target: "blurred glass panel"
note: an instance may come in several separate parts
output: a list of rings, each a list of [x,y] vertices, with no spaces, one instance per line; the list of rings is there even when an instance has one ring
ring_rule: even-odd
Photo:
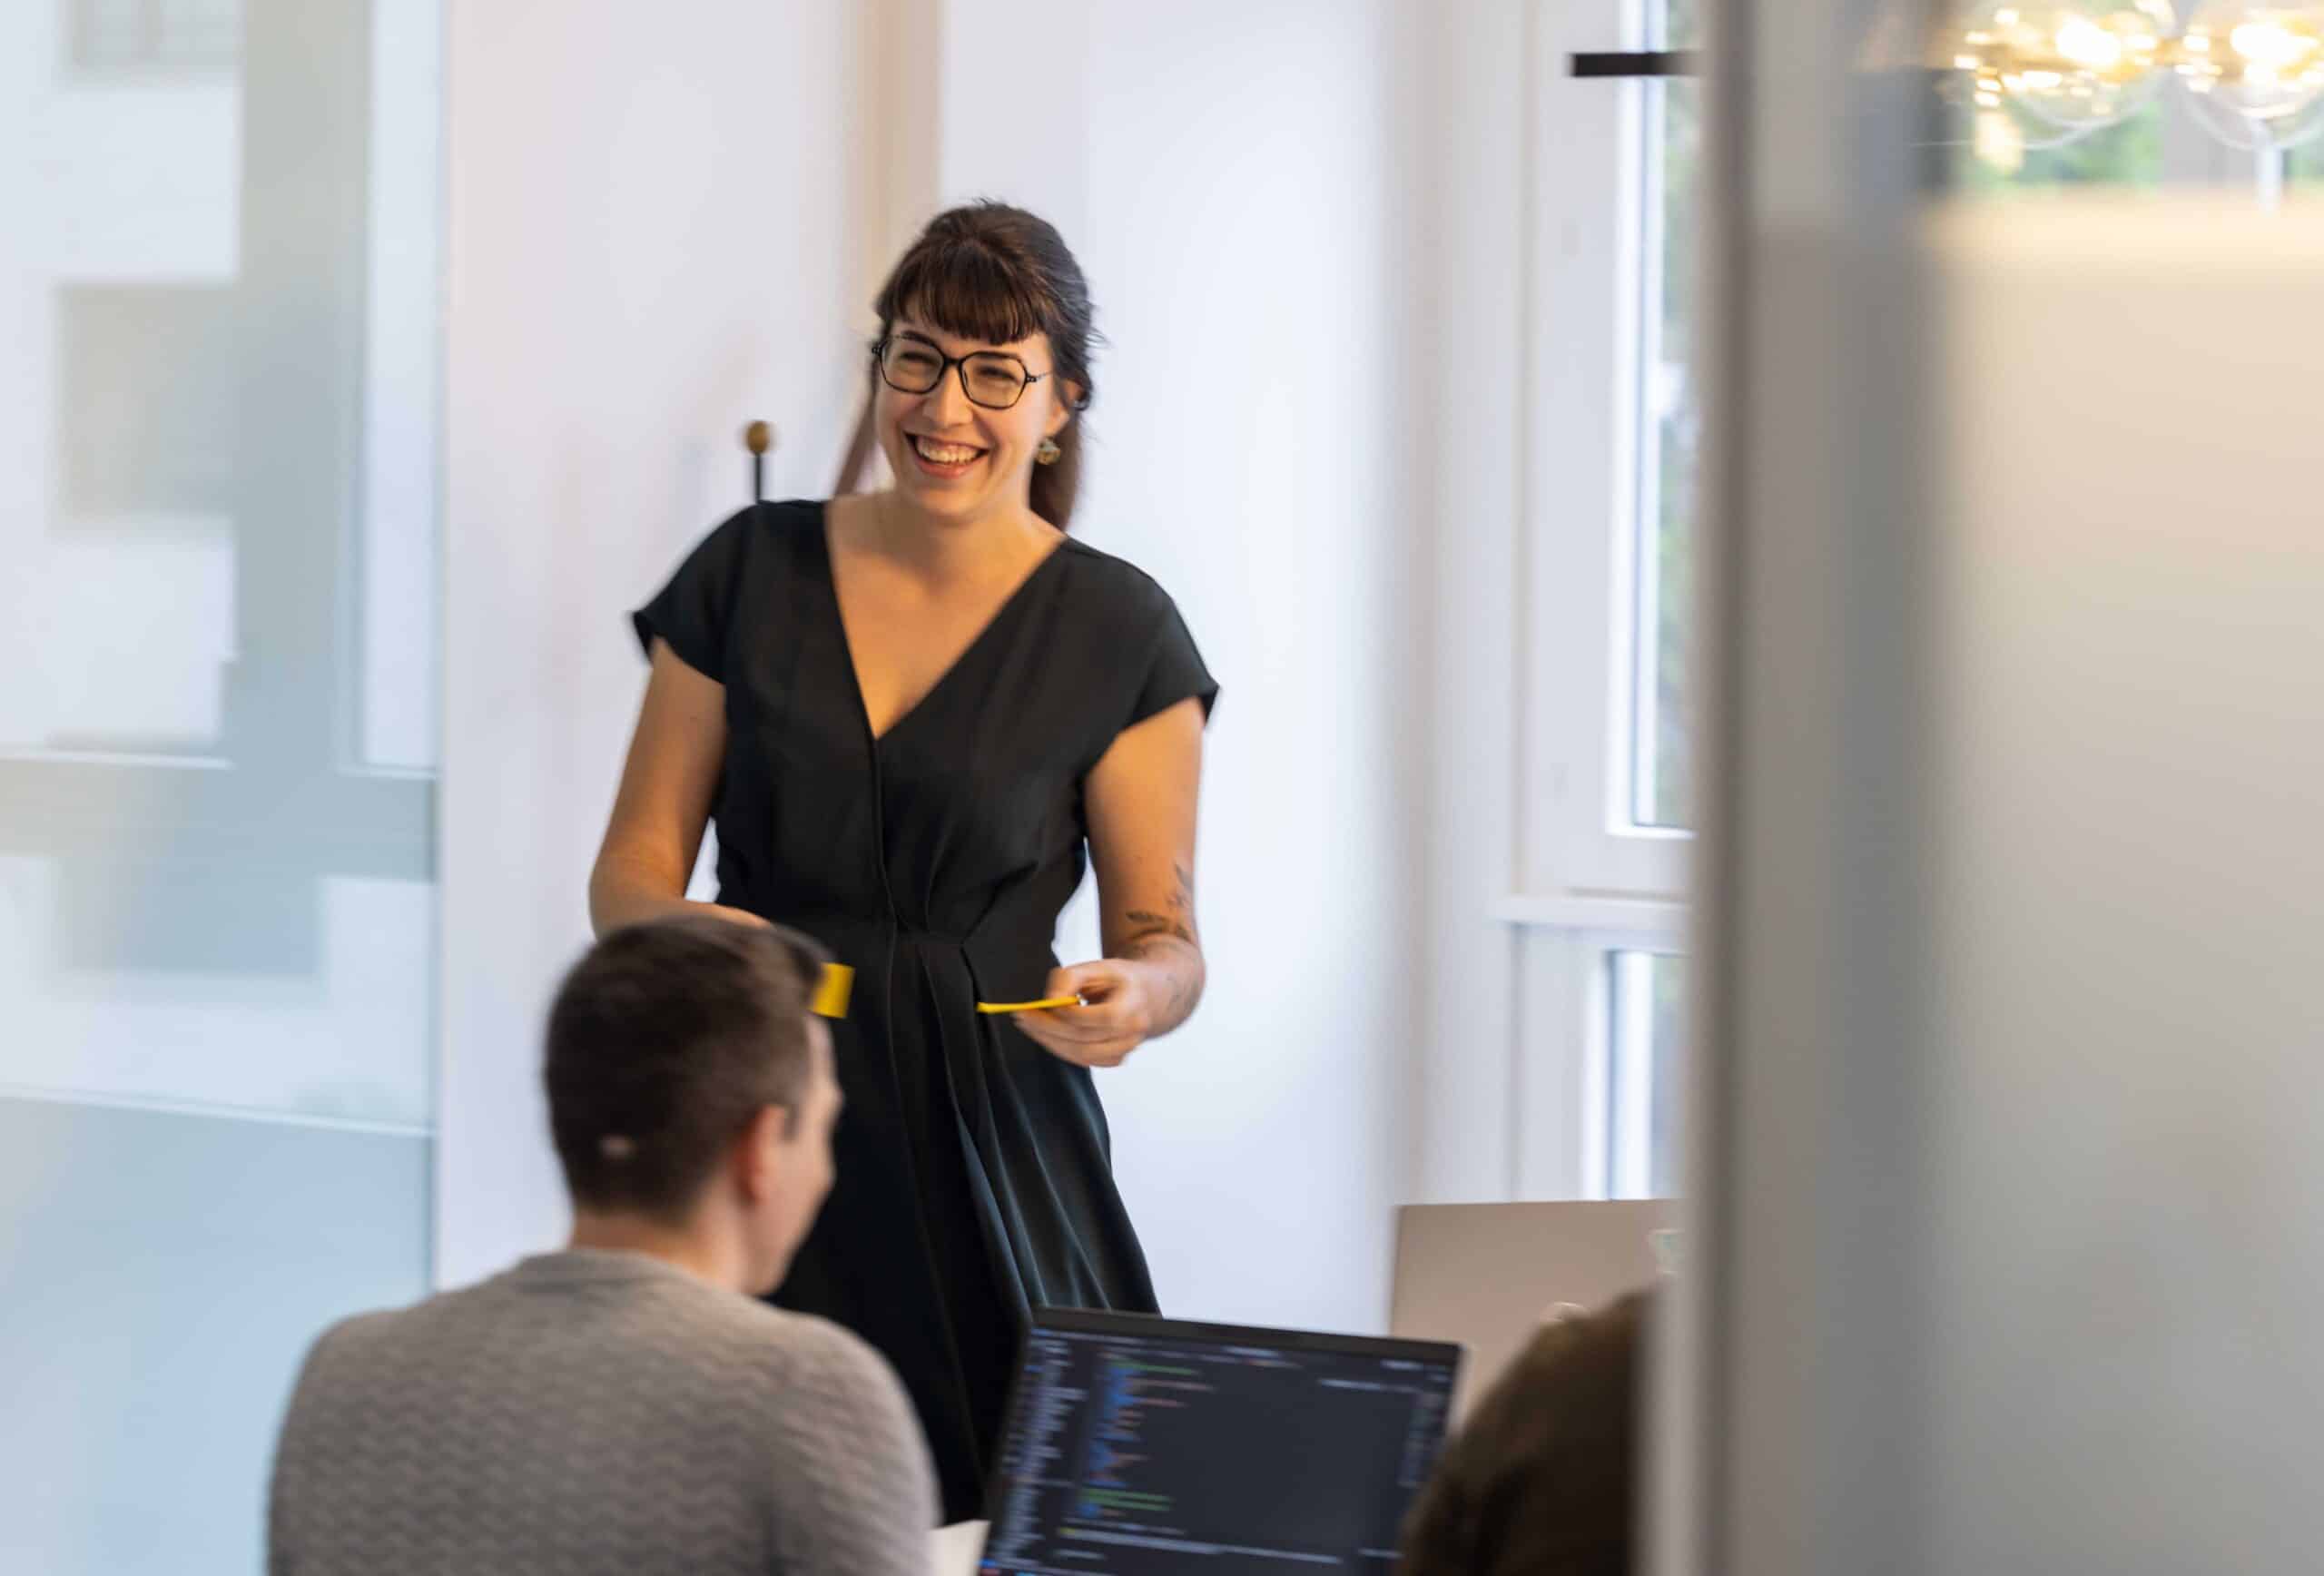
[[[240,0],[72,0],[72,62],[79,73],[166,75],[224,74],[232,72],[239,50],[242,5]]]
[[[0,659],[16,680],[0,687],[0,992],[9,1024],[0,1090],[0,1366],[14,1374],[0,1472],[34,1490],[0,1532],[0,1568],[62,1574],[258,1569],[268,1449],[289,1379],[305,1343],[331,1317],[425,1291],[433,1094],[436,475],[441,0],[64,0],[0,10]]]
[[[369,158],[369,291],[362,468],[359,692],[356,759],[365,766],[427,773],[436,765],[439,467],[436,434],[440,337],[434,328],[440,284],[442,117],[435,85],[443,42],[435,14],[443,0],[389,6],[392,25],[375,27],[374,80],[408,85],[376,96]]]
[[[0,1098],[0,1361],[8,1370],[7,1426],[0,1429],[0,1475],[11,1487],[0,1529],[0,1569],[44,1576],[223,1576],[262,1570],[263,1487],[275,1429],[305,1345],[324,1325],[350,1310],[409,1301],[426,1285],[428,1141],[423,1137]]]

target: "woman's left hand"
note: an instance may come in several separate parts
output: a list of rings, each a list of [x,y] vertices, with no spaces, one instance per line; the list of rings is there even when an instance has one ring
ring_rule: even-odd
[[[1045,998],[1079,996],[1084,1005],[1017,1014],[1018,1028],[1046,1050],[1066,1061],[1092,1069],[1118,1067],[1150,1034],[1154,1024],[1152,964],[1134,960],[1108,959],[1052,970],[1043,993]]]

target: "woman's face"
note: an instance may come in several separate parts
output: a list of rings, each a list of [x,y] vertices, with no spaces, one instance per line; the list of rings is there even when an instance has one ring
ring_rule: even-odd
[[[1058,434],[1070,419],[1067,389],[1057,376],[1046,334],[1004,344],[961,339],[907,315],[889,330],[888,373],[878,380],[875,421],[881,444],[900,491],[928,514],[953,519],[973,519],[1002,508],[1026,507],[1036,453],[1042,440]],[[993,409],[990,401],[1006,389],[1011,374],[1008,360],[946,367],[933,387],[922,394],[899,389],[891,379],[916,384],[931,376],[942,359],[971,356],[981,352],[1009,358],[1033,378],[1011,407]],[[987,403],[975,403],[965,396],[963,375]]]

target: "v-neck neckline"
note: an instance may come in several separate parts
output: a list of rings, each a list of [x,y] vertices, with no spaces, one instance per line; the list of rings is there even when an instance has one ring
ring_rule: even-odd
[[[1050,566],[1072,547],[1072,537],[1063,535],[1021,579],[919,697],[891,719],[884,729],[874,730],[855,650],[838,586],[829,501],[819,507],[816,536],[822,557],[822,577],[831,614],[841,642],[859,721],[869,744],[876,750],[927,707],[1011,616]]]

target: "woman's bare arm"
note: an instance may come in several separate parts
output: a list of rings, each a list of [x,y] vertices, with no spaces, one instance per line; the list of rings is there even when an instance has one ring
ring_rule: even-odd
[[[1105,955],[1146,965],[1157,988],[1147,1038],[1158,1038],[1180,1026],[1198,1004],[1207,974],[1195,916],[1194,870],[1204,723],[1200,703],[1189,699],[1122,734],[1091,773],[1087,788],[1092,857],[1098,885]]]
[[[686,901],[684,894],[709,817],[726,744],[724,686],[686,665],[659,638],[653,643],[650,676],[609,822],[588,885],[589,910],[596,934],[677,911],[712,911],[741,922],[764,922],[743,911]]]
[[[1141,1042],[1168,1033],[1183,1023],[1198,1004],[1207,975],[1195,917],[1193,872],[1204,721],[1200,702],[1189,699],[1122,733],[1086,782],[1091,852],[1098,883],[1105,959],[1057,970],[1048,994],[1082,994],[1085,1007],[1025,1014],[1018,1022],[1025,1033],[1059,1056],[1089,1066],[1116,1066]]]

